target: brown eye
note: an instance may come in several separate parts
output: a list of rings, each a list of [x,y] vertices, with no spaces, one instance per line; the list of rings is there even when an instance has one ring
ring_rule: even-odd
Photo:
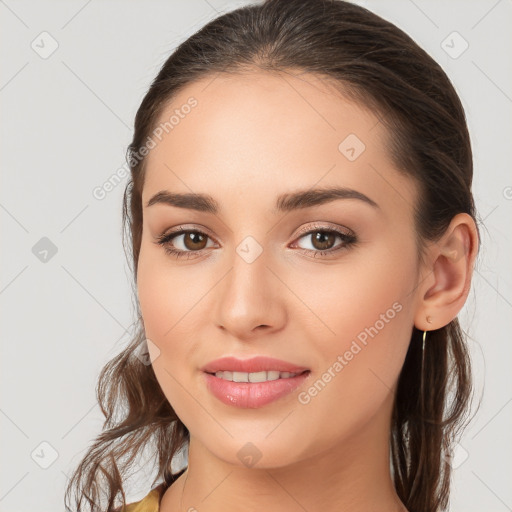
[[[313,247],[318,250],[327,250],[332,248],[336,239],[336,235],[332,232],[324,231],[316,231],[308,235],[312,237],[311,238]]]
[[[186,249],[191,250],[201,250],[206,247],[206,243],[208,236],[204,234],[198,232],[192,231],[188,231],[190,232],[182,233],[183,237],[183,242]]]
[[[178,231],[158,236],[156,243],[162,246],[167,254],[179,257],[185,256],[188,258],[198,256],[205,249],[210,238],[207,234],[197,230],[188,230],[180,228]]]
[[[347,249],[356,243],[357,239],[353,232],[343,232],[335,229],[316,227],[318,228],[303,233],[295,243],[306,255],[319,256],[328,256],[335,253],[340,250]],[[303,240],[307,242],[310,247],[303,247]],[[336,242],[337,238],[340,241]]]

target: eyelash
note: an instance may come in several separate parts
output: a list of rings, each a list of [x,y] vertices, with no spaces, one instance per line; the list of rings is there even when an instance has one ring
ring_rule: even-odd
[[[356,243],[357,239],[355,235],[351,233],[347,233],[334,229],[321,226],[313,226],[312,229],[299,233],[299,239],[306,236],[319,232],[324,233],[334,234],[338,236],[342,239],[343,243],[333,249],[323,250],[314,250],[299,248],[299,252],[306,254],[314,253],[314,258],[319,254],[323,256],[335,253],[341,250],[345,250]],[[193,255],[200,255],[205,249],[194,251],[184,251],[175,249],[168,244],[178,236],[189,233],[195,233],[203,235],[211,239],[207,234],[199,230],[193,229],[185,229],[181,227],[170,233],[165,233],[158,236],[155,243],[162,246],[167,254],[179,258],[186,256],[188,260]]]

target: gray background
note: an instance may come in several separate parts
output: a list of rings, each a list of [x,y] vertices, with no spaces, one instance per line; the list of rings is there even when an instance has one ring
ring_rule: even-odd
[[[135,112],[152,79],[174,47],[222,11],[232,9],[247,2],[205,1],[71,1],[65,2],[0,0],[2,72],[0,76],[2,181],[0,192],[0,218],[2,230],[0,292],[2,349],[0,418],[1,444],[0,512],[63,510],[63,495],[66,479],[94,437],[100,432],[103,418],[94,398],[99,369],[129,341],[133,314],[130,278],[121,242],[121,200],[126,178],[100,201],[92,193],[122,167]],[[451,511],[512,511],[512,386],[510,328],[512,302],[510,265],[512,189],[511,162],[512,60],[510,56],[511,1],[374,0],[360,3],[402,28],[440,63],[452,80],[464,104],[472,138],[475,162],[474,194],[483,223],[481,250],[470,296],[459,318],[469,334],[475,374],[475,407],[482,395],[480,410],[463,436],[454,467]],[[128,488],[130,500],[141,499],[149,490],[151,471],[141,463]],[[49,56],[53,44],[59,47]]]

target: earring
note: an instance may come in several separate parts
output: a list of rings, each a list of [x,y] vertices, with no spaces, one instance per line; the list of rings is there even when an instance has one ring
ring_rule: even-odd
[[[427,331],[425,330],[424,329],[422,344],[422,351],[424,351],[425,347],[425,343]],[[426,319],[428,323],[432,323],[432,318],[429,316],[427,316]]]
[[[421,362],[420,385],[420,395],[419,397],[422,414],[424,414],[425,409],[424,408],[424,392],[425,388],[424,384],[425,352],[425,344],[427,331],[424,329],[422,347]],[[426,319],[428,323],[432,323],[432,320],[430,316],[427,316]]]

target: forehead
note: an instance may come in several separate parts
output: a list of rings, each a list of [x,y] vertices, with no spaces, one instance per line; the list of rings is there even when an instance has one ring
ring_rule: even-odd
[[[187,193],[192,192],[222,195],[229,202],[228,193],[249,202],[255,198],[269,197],[269,208],[274,205],[274,198],[281,192],[318,186],[344,186],[356,189],[371,197],[387,194],[390,201],[396,200],[396,196],[410,196],[413,192],[412,184],[394,169],[386,148],[387,132],[376,113],[351,101],[327,82],[314,74],[254,73],[240,75],[219,74],[206,77],[185,87],[163,109],[155,127],[160,127],[159,137],[152,137],[156,145],[149,153],[146,162],[146,175],[143,193],[144,204],[155,194],[164,189]]]

